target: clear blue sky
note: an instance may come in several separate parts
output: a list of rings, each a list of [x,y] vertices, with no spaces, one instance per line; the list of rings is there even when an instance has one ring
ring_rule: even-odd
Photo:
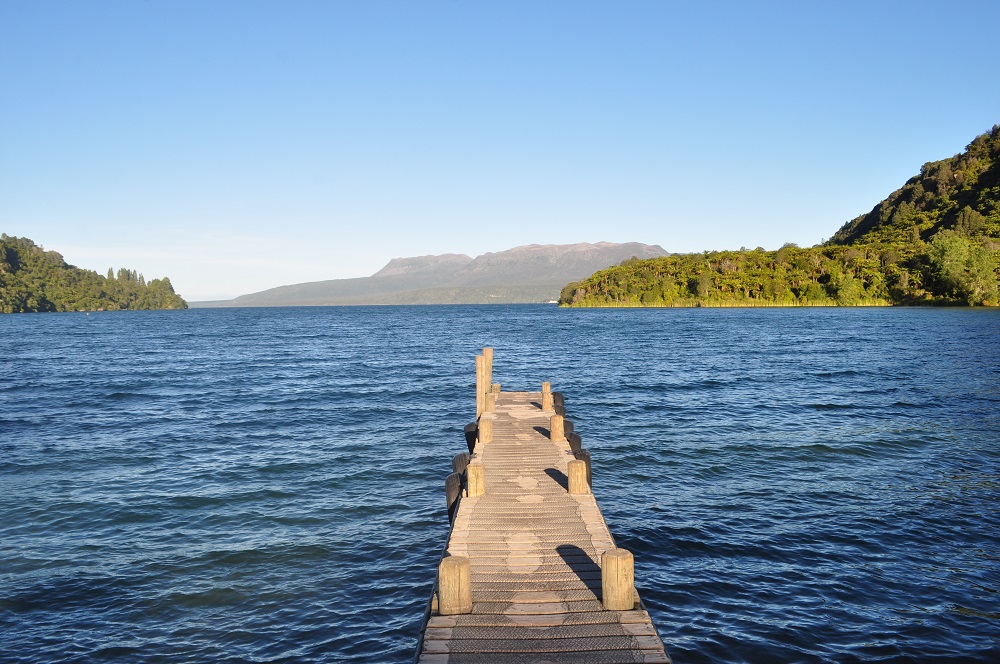
[[[924,162],[949,157],[1000,120],[1000,2],[787,2],[325,1],[0,0],[0,232],[29,237],[85,269],[131,267],[151,278],[167,276],[188,300],[229,297],[289,283],[370,275],[393,257],[445,253],[477,254],[533,243],[646,241],[676,252],[819,242],[903,184]]]

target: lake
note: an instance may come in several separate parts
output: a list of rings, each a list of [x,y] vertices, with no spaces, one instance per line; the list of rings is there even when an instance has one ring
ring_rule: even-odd
[[[411,662],[448,527],[443,488],[453,455],[465,449],[462,427],[475,418],[474,357],[484,345],[495,347],[494,379],[509,390],[538,390],[545,379],[566,396],[567,415],[593,456],[594,492],[619,545],[635,553],[637,587],[674,662],[992,662],[1000,653],[1000,310],[938,308],[575,310],[541,306],[350,307],[8,315],[0,319],[0,662]]]

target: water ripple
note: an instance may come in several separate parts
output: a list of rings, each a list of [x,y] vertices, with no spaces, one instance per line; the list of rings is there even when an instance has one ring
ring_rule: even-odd
[[[442,485],[453,455],[464,447],[462,426],[473,418],[473,357],[484,344],[496,347],[495,378],[507,389],[536,389],[543,379],[565,393],[570,416],[593,455],[595,490],[618,544],[635,552],[639,589],[675,662],[1000,661],[1000,451],[997,447],[1000,312],[960,310],[743,310],[573,311],[544,307],[364,307],[0,316],[0,660],[16,662],[157,661],[272,662],[410,661],[447,531]]]

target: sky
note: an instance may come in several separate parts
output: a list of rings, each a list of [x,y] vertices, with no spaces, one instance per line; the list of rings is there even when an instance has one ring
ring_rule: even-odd
[[[60,252],[69,264],[101,272],[128,266],[150,279],[166,276],[188,301],[223,299],[287,284],[371,275],[394,257],[457,253],[473,256],[523,245],[608,241],[655,243],[672,252],[818,244],[898,188],[926,162],[953,156],[1000,120],[1000,86],[998,82],[1000,1],[734,2],[491,0],[446,1],[0,0],[0,231]]]

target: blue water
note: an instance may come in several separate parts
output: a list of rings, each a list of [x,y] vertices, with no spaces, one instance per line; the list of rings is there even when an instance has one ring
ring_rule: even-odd
[[[638,588],[675,662],[1000,662],[1000,311],[953,309],[562,310],[547,306],[247,309],[0,316],[0,662],[407,662],[413,654],[447,528],[443,484],[452,456],[464,448],[462,426],[474,418],[474,356],[484,344],[496,347],[494,378],[507,389],[536,389],[546,379],[566,395],[568,414],[593,456],[595,492],[619,544],[635,552]]]

